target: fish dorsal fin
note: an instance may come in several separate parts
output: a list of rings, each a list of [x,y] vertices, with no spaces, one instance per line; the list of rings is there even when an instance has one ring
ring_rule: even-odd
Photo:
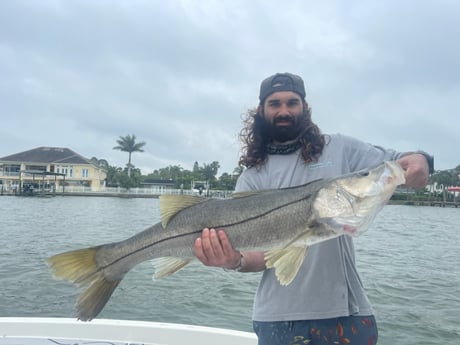
[[[265,258],[266,268],[275,268],[275,274],[281,285],[285,286],[290,284],[293,280],[297,274],[300,267],[305,257],[307,250],[308,246],[290,246],[280,249],[276,249],[270,250],[265,252]]]
[[[189,259],[185,259],[174,257],[162,257],[152,261],[155,269],[154,279],[159,279],[171,275],[186,266],[191,260]]]
[[[206,200],[206,198],[197,196],[187,195],[161,195],[159,199],[160,199],[160,207],[161,221],[164,229],[168,223],[169,223],[170,219],[180,211],[186,208],[197,204]]]

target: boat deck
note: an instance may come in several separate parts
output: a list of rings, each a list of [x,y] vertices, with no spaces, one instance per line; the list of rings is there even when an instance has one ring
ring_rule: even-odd
[[[120,320],[97,319],[90,322],[83,322],[65,318],[24,318],[0,317],[0,345],[122,345],[133,344],[164,345],[180,345],[184,344],[221,345],[257,345],[257,339],[254,333],[217,328],[178,324]]]

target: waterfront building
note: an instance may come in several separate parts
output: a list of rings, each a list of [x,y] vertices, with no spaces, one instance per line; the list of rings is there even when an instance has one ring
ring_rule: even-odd
[[[41,192],[64,191],[66,186],[80,186],[89,188],[92,191],[99,191],[105,188],[105,183],[107,175],[106,171],[102,168],[95,165],[79,154],[67,148],[53,147],[40,147],[30,150],[5,156],[0,158],[0,186],[2,193],[13,193],[17,194],[28,193]]]

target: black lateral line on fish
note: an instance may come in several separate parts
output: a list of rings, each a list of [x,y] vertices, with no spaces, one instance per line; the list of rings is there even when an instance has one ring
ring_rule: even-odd
[[[190,232],[165,238],[149,244],[130,253],[118,258],[110,263],[104,266],[100,267],[98,271],[105,269],[130,256],[137,253],[147,249],[160,243],[170,240],[190,235],[197,234],[203,231],[203,229],[201,229]],[[283,208],[302,201],[310,197],[311,195],[290,202],[267,211],[266,212],[253,217],[251,217],[239,222],[222,225],[216,225],[212,228],[223,228],[233,226],[265,216],[273,212]]]

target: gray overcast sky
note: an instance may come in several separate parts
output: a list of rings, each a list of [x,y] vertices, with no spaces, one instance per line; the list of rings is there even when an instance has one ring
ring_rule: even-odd
[[[195,161],[202,163],[221,162],[219,173],[232,172],[237,165],[240,149],[238,134],[241,127],[241,115],[257,104],[260,81],[272,73],[289,71],[303,76],[307,89],[307,100],[313,108],[313,119],[325,133],[343,133],[377,145],[404,151],[423,149],[435,155],[436,168],[442,170],[460,165],[460,43],[460,1],[452,0],[321,1],[219,0],[175,1],[95,0],[1,0],[0,8],[0,157],[42,146],[68,147],[86,157],[105,158],[111,165],[125,166],[128,154],[112,149],[120,135],[135,134],[139,140],[147,143],[144,153],[134,153],[133,162],[145,174],[172,164],[191,170]]]

